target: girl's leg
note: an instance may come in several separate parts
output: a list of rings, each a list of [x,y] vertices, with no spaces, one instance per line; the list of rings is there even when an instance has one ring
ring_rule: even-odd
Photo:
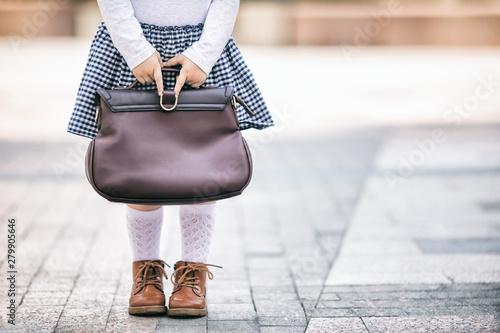
[[[216,214],[216,202],[210,202],[210,203],[187,205],[181,205],[179,211],[179,216],[181,232],[182,248],[182,256],[181,260],[185,262],[207,263],[214,227]]]
[[[130,245],[132,253],[133,261],[159,259],[160,238],[163,221],[163,206],[126,205],[126,219]]]
[[[169,305],[168,314],[172,316],[205,316],[207,312],[205,296],[206,291],[205,284],[208,270],[207,263],[215,221],[215,214],[216,202],[209,202],[211,203],[192,205],[181,205],[179,212],[181,230],[182,248],[182,259],[175,264],[174,289],[169,301]],[[209,277],[212,278],[211,272]]]
[[[167,277],[164,267],[164,261],[159,258],[159,250],[161,231],[163,220],[163,206],[126,205],[126,215],[127,225],[133,260],[132,267],[133,284],[129,302],[129,313],[135,315],[163,314],[167,311],[163,286],[162,276]]]

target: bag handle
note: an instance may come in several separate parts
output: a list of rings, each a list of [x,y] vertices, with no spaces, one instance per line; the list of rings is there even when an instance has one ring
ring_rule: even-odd
[[[181,66],[177,65],[174,67],[163,67],[161,68],[162,74],[166,72],[179,73],[182,68]],[[111,88],[114,90],[124,90],[133,88],[133,87],[139,83],[141,83],[136,79],[133,83],[127,86],[117,87]]]
[[[236,102],[243,106],[245,110],[252,118],[255,114],[246,104],[239,96],[233,95],[234,101],[233,99],[233,104],[236,109]],[[169,67],[161,67],[162,74],[166,72],[175,73],[179,73],[182,68],[183,67],[179,65]],[[163,103],[163,94],[160,98],[160,105],[164,111],[173,111],[177,105],[178,101],[178,96],[175,97],[174,105],[170,108],[166,108]],[[132,88],[140,82],[136,79],[133,83],[127,86],[113,88],[113,90],[126,90]]]
[[[177,66],[167,67],[163,67],[161,68],[162,74],[166,72],[177,73],[179,73],[182,67],[179,65],[175,65]],[[160,96],[160,106],[166,111],[170,111],[174,110],[177,105],[178,100],[178,96],[175,96],[175,98],[174,105],[170,108],[166,108],[163,103],[163,96],[164,95]],[[140,82],[136,79],[134,82],[127,86],[113,88],[113,90],[127,90],[132,88]]]
[[[233,95],[234,99],[234,104],[233,104],[236,108],[236,103],[238,103],[243,106],[245,110],[251,117],[255,116],[255,114],[248,106],[239,96],[235,95]]]

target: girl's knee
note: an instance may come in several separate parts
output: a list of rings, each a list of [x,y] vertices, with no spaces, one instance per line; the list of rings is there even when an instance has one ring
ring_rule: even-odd
[[[162,206],[147,205],[129,204],[127,204],[129,207],[137,210],[144,211],[152,211],[157,209],[161,207]]]

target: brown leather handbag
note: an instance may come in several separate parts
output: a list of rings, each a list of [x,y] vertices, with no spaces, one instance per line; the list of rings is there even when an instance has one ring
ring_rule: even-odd
[[[111,89],[97,89],[95,98],[98,133],[88,146],[85,161],[86,177],[98,194],[110,201],[116,202],[153,205],[193,204],[228,198],[241,194],[249,183],[252,173],[252,160],[249,148],[240,132],[236,111],[237,103],[243,105],[247,113],[254,115],[245,103],[235,95],[233,87],[217,87],[183,88],[177,99],[172,91],[166,89],[163,96],[159,97],[156,90],[142,90],[132,89],[139,81],[135,81],[129,86]],[[179,72],[178,68],[162,68],[166,72]]]

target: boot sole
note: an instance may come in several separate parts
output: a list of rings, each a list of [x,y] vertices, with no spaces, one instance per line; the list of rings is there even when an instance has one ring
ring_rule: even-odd
[[[168,310],[168,314],[169,316],[180,317],[197,317],[206,316],[207,312],[206,306],[204,309],[186,308],[175,308],[173,309],[169,308]]]
[[[140,307],[129,307],[128,312],[129,310],[129,314],[136,315],[154,315],[163,314],[167,313],[167,307],[165,306],[142,306]]]

